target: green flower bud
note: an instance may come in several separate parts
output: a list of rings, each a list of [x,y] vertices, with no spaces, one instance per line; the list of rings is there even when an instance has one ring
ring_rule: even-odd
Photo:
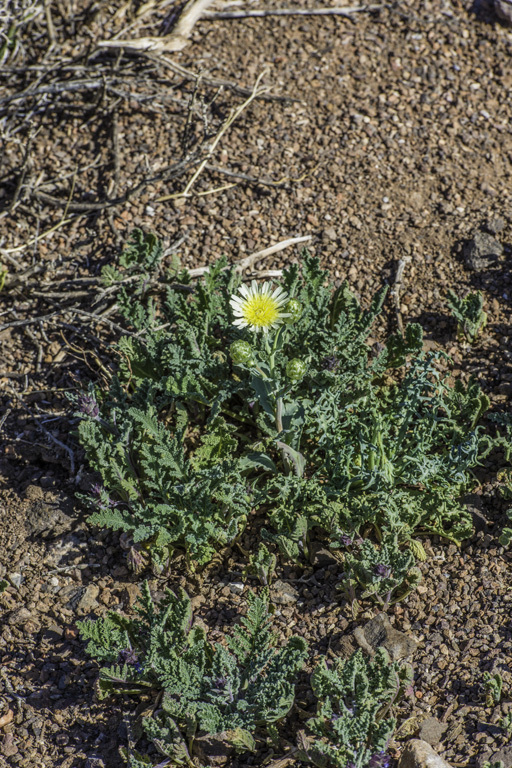
[[[294,381],[297,381],[303,378],[307,371],[307,366],[305,362],[298,358],[294,358],[287,363],[286,370],[286,374],[288,378]]]
[[[254,358],[254,353],[249,343],[243,340],[239,340],[232,343],[230,347],[230,354],[232,359],[235,364],[251,364]]]
[[[302,304],[295,298],[291,298],[287,303],[284,308],[284,312],[290,316],[285,319],[286,324],[292,324],[296,322],[300,317],[302,313]]]

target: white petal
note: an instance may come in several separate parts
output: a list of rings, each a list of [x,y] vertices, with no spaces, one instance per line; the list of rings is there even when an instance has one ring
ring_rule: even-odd
[[[274,291],[272,295],[272,298],[279,302],[284,303],[289,295],[281,288],[279,287],[274,290]]]
[[[245,284],[242,284],[238,289],[241,294],[247,298],[249,298],[250,294],[250,292],[248,288]]]

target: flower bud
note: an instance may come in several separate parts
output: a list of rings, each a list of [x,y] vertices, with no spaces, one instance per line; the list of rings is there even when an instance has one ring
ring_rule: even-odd
[[[383,564],[378,564],[374,566],[373,570],[373,574],[380,578],[388,578],[392,575],[392,570],[391,566]]]
[[[292,324],[296,322],[300,317],[302,313],[302,304],[295,298],[291,298],[286,304],[284,308],[284,312],[289,316],[284,320],[288,324]]]
[[[254,356],[253,350],[248,342],[241,340],[239,340],[232,343],[230,347],[230,354],[232,359],[235,364],[245,364],[249,365],[253,362]]]
[[[286,370],[286,376],[293,381],[297,381],[303,378],[307,371],[307,366],[305,362],[298,358],[294,358],[287,363]]]

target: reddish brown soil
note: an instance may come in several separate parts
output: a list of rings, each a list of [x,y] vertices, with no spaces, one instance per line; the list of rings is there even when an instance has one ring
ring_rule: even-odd
[[[338,281],[347,278],[364,302],[382,282],[393,283],[400,259],[407,258],[399,304],[403,321],[420,320],[430,342],[445,346],[463,375],[475,372],[496,409],[503,410],[512,391],[510,306],[512,235],[512,34],[483,3],[477,12],[458,0],[405,0],[345,18],[328,16],[199,21],[185,51],[164,57],[96,47],[132,24],[120,37],[157,35],[170,24],[169,9],[136,20],[120,2],[49,2],[53,34],[40,1],[34,21],[18,27],[15,46],[5,54],[0,95],[0,124],[4,158],[0,172],[0,264],[8,270],[0,296],[1,507],[0,571],[12,584],[0,599],[5,622],[0,635],[0,717],[12,711],[13,719],[1,728],[0,765],[33,768],[112,768],[121,764],[117,749],[127,738],[119,706],[94,702],[95,665],[86,658],[74,624],[79,617],[133,604],[136,580],[126,569],[116,538],[90,529],[74,494],[89,485],[65,392],[89,380],[102,380],[113,366],[111,344],[121,331],[111,295],[99,301],[99,274],[135,225],[156,232],[187,267],[206,265],[225,253],[231,262],[289,237],[311,235],[310,246]],[[476,493],[489,525],[461,548],[433,541],[422,587],[389,614],[396,627],[418,638],[414,698],[402,709],[402,719],[429,713],[447,725],[438,751],[455,766],[476,766],[508,742],[497,723],[505,708],[486,709],[481,686],[484,671],[500,671],[511,692],[511,557],[497,543],[504,512],[495,489],[496,466],[488,464]],[[276,622],[284,634],[304,634],[314,654],[337,649],[355,624],[335,587],[339,571],[317,567],[279,573],[299,589],[300,601],[283,609]],[[182,579],[200,607],[199,614],[213,628],[230,623],[240,599],[229,587],[243,567],[234,554],[205,585]],[[471,349],[458,345],[444,299],[449,288],[461,295],[474,288],[484,291],[489,321],[485,332]],[[256,99],[225,134],[187,199],[177,200],[231,110],[242,104],[261,72],[274,99]],[[473,271],[462,258],[462,247],[475,230],[490,225],[504,249],[502,257],[488,268]],[[278,269],[301,255],[290,248],[258,264],[258,270]],[[8,31],[15,13],[28,6],[21,1],[0,18]],[[262,766],[266,751],[238,763]],[[397,320],[391,301],[386,319],[393,328]],[[300,687],[299,707],[312,711]],[[190,73],[203,73],[197,85]]]

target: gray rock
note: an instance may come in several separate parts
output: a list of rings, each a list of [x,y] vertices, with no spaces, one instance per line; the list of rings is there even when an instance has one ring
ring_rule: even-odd
[[[363,628],[356,628],[354,631],[354,637],[361,648],[371,655],[381,646],[387,650],[390,656],[391,660],[396,661],[409,657],[417,650],[417,642],[404,633],[397,630],[392,627],[386,614],[381,613],[369,620]]]
[[[98,586],[94,584],[90,584],[85,590],[77,605],[77,610],[79,614],[84,615],[93,611],[99,607],[97,599],[100,590]]]
[[[37,535],[46,534],[59,535],[70,530],[73,525],[73,503],[68,497],[50,492],[44,492],[40,487],[32,485],[25,490],[25,497],[31,504],[27,511],[25,523],[27,535]]]
[[[503,218],[497,215],[493,215],[489,217],[486,223],[486,228],[489,233],[493,235],[499,234],[505,227],[506,222]]]
[[[490,762],[496,762],[500,761],[503,762],[504,768],[512,768],[512,744],[510,744],[505,746],[500,750],[492,755]]]
[[[23,577],[20,573],[12,573],[7,576],[9,581],[14,587],[19,588],[23,582]]]
[[[468,266],[476,271],[481,271],[495,265],[503,253],[503,247],[499,241],[490,234],[481,231],[477,231],[470,240],[466,242],[463,248],[463,256]]]
[[[463,498],[463,502],[466,506],[468,511],[471,515],[474,527],[476,532],[482,531],[487,534],[488,528],[488,521],[482,511],[482,498],[476,494],[468,494]]]
[[[428,715],[421,723],[418,730],[418,738],[426,742],[433,747],[437,746],[441,742],[443,735],[447,728],[446,724],[441,723],[434,717]]]
[[[271,590],[271,598],[273,603],[280,605],[289,605],[297,602],[299,595],[298,591],[291,585],[281,580],[278,580],[273,583]]]
[[[233,594],[240,595],[243,593],[244,588],[244,584],[241,582],[233,582],[228,585],[230,590]]]
[[[450,765],[434,751],[428,743],[419,739],[414,739],[407,743],[403,751],[399,761],[398,768],[450,768]]]
[[[350,636],[344,635],[340,639],[336,646],[336,651],[338,655],[347,660],[356,650],[356,646]]]
[[[21,607],[10,614],[6,622],[11,625],[18,625],[23,624],[33,618],[29,610],[24,607]]]
[[[222,732],[217,734],[200,736],[194,740],[194,751],[199,758],[201,763],[205,763],[210,766],[216,766],[219,768],[226,765],[232,758],[235,750],[227,741],[228,732]]]
[[[497,16],[502,20],[512,24],[512,0],[494,0],[494,9]]]

